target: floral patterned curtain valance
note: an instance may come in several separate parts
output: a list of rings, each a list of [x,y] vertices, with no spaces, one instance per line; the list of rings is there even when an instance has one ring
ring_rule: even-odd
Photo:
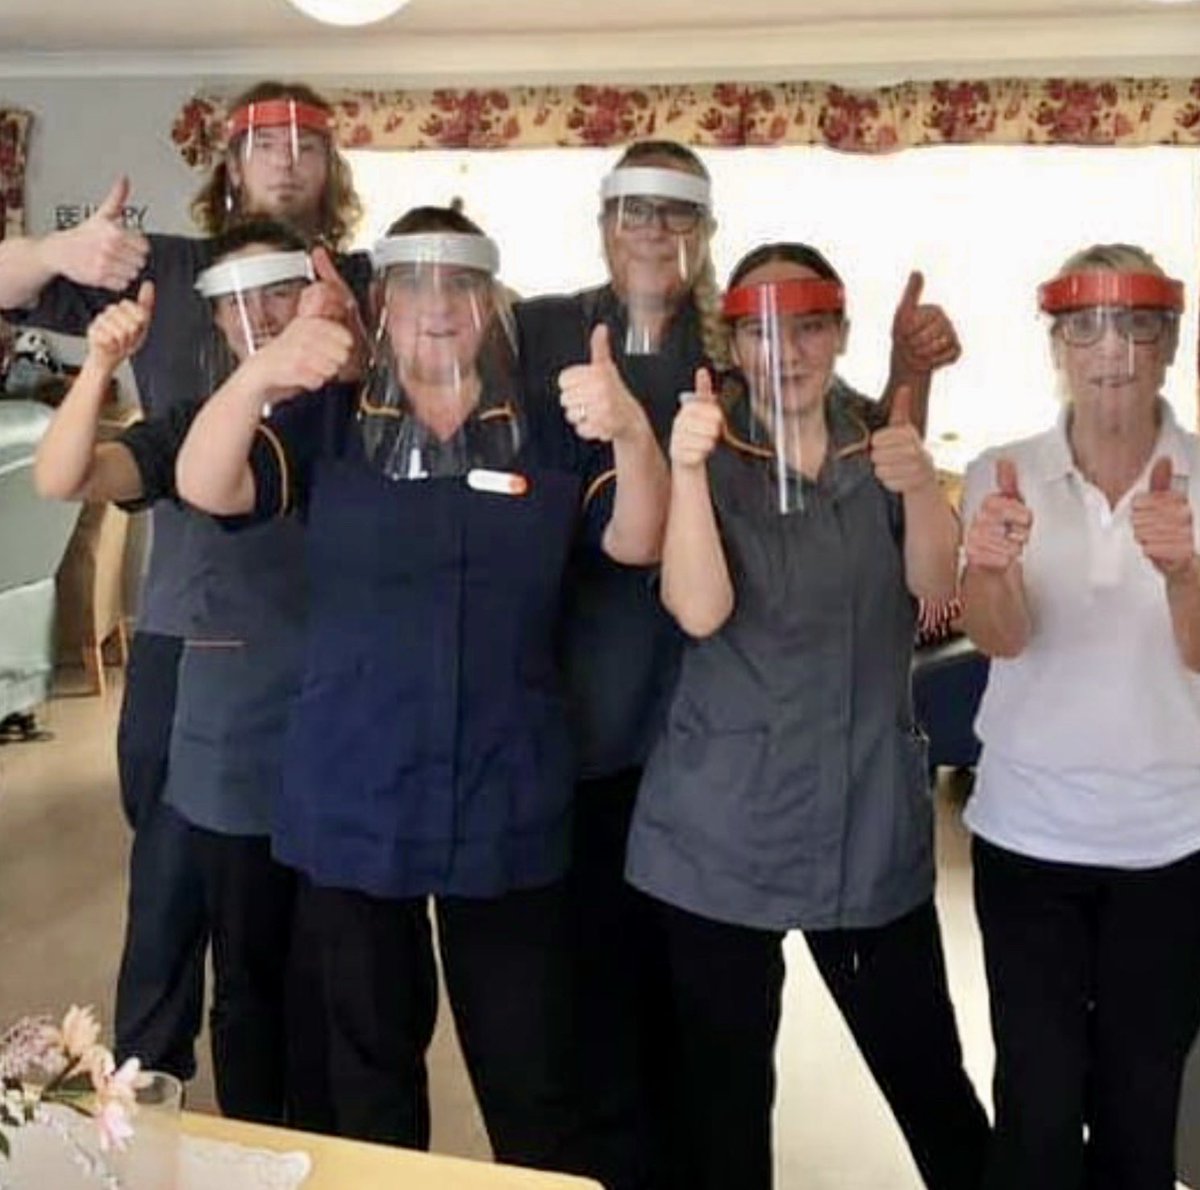
[[[24,186],[27,139],[31,118],[28,112],[0,107],[0,236],[23,234],[25,222],[25,193]]]
[[[654,135],[701,146],[805,144],[859,152],[882,152],[913,146],[963,143],[1120,145],[1173,144],[1200,145],[1200,79],[1154,79],[934,81],[858,90],[822,83],[800,82],[771,85],[717,84],[631,87],[577,86],[469,90],[332,92],[341,147],[377,149],[490,149],[565,146],[611,146]],[[207,167],[222,144],[221,118],[227,94],[203,93],[190,100],[176,118],[172,135],[183,157],[195,167]]]

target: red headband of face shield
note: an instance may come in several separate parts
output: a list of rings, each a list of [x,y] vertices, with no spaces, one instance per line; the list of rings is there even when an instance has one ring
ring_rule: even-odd
[[[1184,290],[1181,282],[1150,273],[1130,273],[1099,270],[1066,274],[1039,286],[1039,307],[1042,312],[1052,315],[1090,307],[1128,307],[1182,311],[1184,303]]]
[[[292,127],[305,129],[329,135],[332,127],[332,115],[320,107],[286,98],[246,104],[232,112],[226,121],[226,135],[229,140],[253,128],[272,127]]]
[[[759,284],[736,286],[725,293],[722,310],[723,316],[730,321],[745,317],[762,315],[765,308],[781,314],[842,313],[845,307],[844,289],[839,282],[826,279],[805,278]]]

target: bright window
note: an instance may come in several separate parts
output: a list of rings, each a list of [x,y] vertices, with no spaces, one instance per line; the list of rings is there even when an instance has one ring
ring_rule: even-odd
[[[960,363],[938,377],[931,406],[930,438],[942,463],[958,467],[985,445],[1038,431],[1056,416],[1056,396],[1043,322],[1035,311],[1035,289],[1075,249],[1100,241],[1126,241],[1148,247],[1168,273],[1187,282],[1187,304],[1178,358],[1168,377],[1166,394],[1186,427],[1197,426],[1196,277],[1200,259],[1200,150],[1164,148],[1108,149],[979,146],[918,149],[887,156],[860,157],[811,148],[709,150],[701,153],[712,173],[719,226],[714,251],[721,282],[741,254],[767,239],[799,238],[825,250],[846,281],[852,328],[842,374],[867,393],[877,391],[886,373],[892,311],[911,268],[925,272],[927,299],[944,304],[958,326],[966,350]],[[505,281],[523,295],[578,289],[604,280],[596,222],[598,182],[617,157],[613,150],[570,149],[487,152],[350,153],[355,177],[368,209],[359,245],[368,245],[408,206],[464,198],[466,211],[500,243]]]

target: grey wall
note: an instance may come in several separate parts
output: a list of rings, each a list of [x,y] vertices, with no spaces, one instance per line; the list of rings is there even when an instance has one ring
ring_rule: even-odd
[[[178,108],[197,88],[193,81],[176,78],[136,79],[23,79],[0,82],[0,104],[22,107],[33,114],[27,180],[27,228],[34,235],[52,229],[55,204],[100,199],[118,173],[127,171],[133,184],[132,205],[148,205],[147,230],[181,232],[192,230],[185,209],[198,180],[171,143],[170,128]]]
[[[132,184],[130,206],[146,208],[145,231],[194,233],[186,210],[202,176],[189,168],[170,141],[170,127],[180,106],[197,88],[197,82],[176,78],[134,79],[53,79],[0,80],[0,106],[16,106],[32,112],[26,191],[26,231],[37,236],[53,229],[58,204],[98,203],[119,173],[128,173]],[[126,608],[136,608],[138,580],[143,565],[147,524],[141,515],[132,524],[126,571]],[[66,362],[80,362],[83,341],[52,335],[55,348]],[[132,375],[126,367],[119,376],[123,396],[136,396]]]

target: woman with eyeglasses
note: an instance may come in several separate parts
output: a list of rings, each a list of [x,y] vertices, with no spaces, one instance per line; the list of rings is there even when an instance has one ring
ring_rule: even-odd
[[[1055,426],[1039,435],[990,450],[969,467],[966,483],[965,617],[968,633],[994,659],[976,727],[984,748],[966,820],[974,834],[975,901],[983,937],[996,1055],[994,1087],[996,1134],[986,1182],[988,1190],[1035,1190],[1082,1186],[1134,1190],[1170,1190],[1174,1185],[1174,1135],[1184,1061],[1200,1024],[1200,665],[1200,564],[1193,506],[1200,496],[1198,438],[1180,427],[1160,391],[1177,346],[1183,291],[1140,247],[1106,243],[1077,252],[1039,292],[1064,406]]]
[[[662,570],[662,601],[688,636],[679,682],[643,780],[629,842],[628,879],[654,900],[670,971],[680,1105],[693,1139],[686,1186],[766,1190],[773,1182],[771,1126],[785,931],[803,929],[814,959],[904,1133],[927,1186],[950,1190],[977,1187],[987,1135],[987,1121],[964,1072],[933,903],[933,826],[923,738],[913,722],[909,682],[917,597],[943,598],[953,590],[958,530],[900,391],[887,414],[848,388],[834,372],[846,338],[843,285],[825,257],[805,244],[783,243],[759,247],[734,268],[724,306],[732,365],[717,399],[705,375],[675,418],[671,441],[672,492]]]
[[[638,1190],[663,1184],[674,1161],[669,1152],[692,1141],[667,1123],[669,1102],[662,1074],[672,1063],[666,1049],[666,978],[659,939],[643,897],[624,882],[626,839],[643,766],[662,725],[677,673],[684,637],[659,600],[657,571],[619,566],[594,553],[574,557],[569,578],[563,653],[578,762],[571,880],[582,1075],[598,1172],[610,1190]],[[524,303],[517,308],[528,391],[548,404],[563,402],[578,428],[585,427],[589,401],[608,391],[631,394],[642,404],[665,451],[681,392],[692,389],[698,366],[724,361],[725,342],[710,248],[716,228],[708,170],[695,152],[673,141],[647,140],[630,145],[601,183],[599,225],[610,280],[599,288]],[[892,366],[884,401],[902,382],[911,388],[919,421],[931,373],[959,354],[955,331],[941,308],[920,301],[920,281],[914,277],[898,307],[893,327]]]

